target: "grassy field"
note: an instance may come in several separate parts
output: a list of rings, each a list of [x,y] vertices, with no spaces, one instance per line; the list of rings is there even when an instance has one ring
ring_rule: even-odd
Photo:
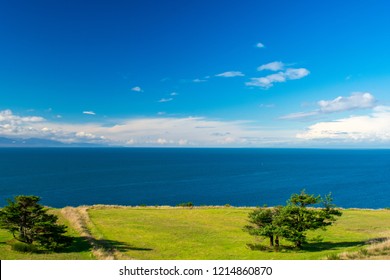
[[[246,223],[247,214],[251,209],[239,208],[195,208],[191,209],[181,208],[114,208],[96,207],[88,210],[89,215],[96,231],[103,238],[109,242],[114,242],[124,258],[139,259],[244,259],[322,259],[328,256],[347,251],[356,251],[366,246],[367,242],[390,236],[390,211],[354,210],[345,210],[342,217],[335,224],[326,231],[317,231],[309,234],[310,243],[300,251],[289,249],[284,249],[279,252],[272,252],[249,249],[247,245],[261,242],[241,230]],[[291,244],[281,242],[286,246]]]
[[[69,235],[74,236],[76,241],[74,245],[65,252],[45,254],[31,254],[12,251],[9,244],[12,236],[8,233],[0,229],[0,259],[142,259],[146,260],[175,259],[197,260],[234,259],[244,260],[249,259],[314,259],[337,258],[340,253],[346,252],[354,258],[368,258],[368,254],[361,256],[371,247],[370,243],[390,237],[390,210],[343,210],[343,216],[332,226],[326,231],[316,231],[309,234],[309,243],[304,246],[303,250],[298,251],[290,248],[288,242],[282,241],[280,252],[257,250],[251,250],[246,244],[262,244],[267,245],[267,240],[258,240],[241,230],[246,223],[247,214],[252,209],[228,207],[175,208],[165,207],[123,207],[95,206],[87,208],[83,207],[53,210],[59,216],[61,222],[69,225]],[[374,257],[378,259],[390,259],[390,245],[388,251],[380,249],[380,254]]]

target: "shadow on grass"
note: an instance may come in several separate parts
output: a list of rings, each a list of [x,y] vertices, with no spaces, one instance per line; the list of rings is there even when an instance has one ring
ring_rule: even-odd
[[[57,250],[55,251],[58,253],[78,253],[91,251],[92,247],[90,243],[88,242],[87,238],[83,237],[73,237],[72,240],[73,240],[70,246],[68,247]]]
[[[275,247],[271,248],[271,247],[260,244],[247,244],[248,248],[252,250],[264,251],[269,252],[293,252],[291,251],[300,252],[317,252],[329,250],[334,250],[351,247],[361,246],[367,244],[367,241],[361,241],[359,242],[313,242],[302,245],[304,246],[300,249],[292,246],[280,245],[280,247]]]
[[[102,244],[104,247],[119,250],[117,251],[123,252],[131,250],[138,251],[149,251],[153,250],[150,248],[136,247],[131,245],[124,242],[102,239],[103,240],[98,240],[98,243]]]
[[[58,251],[56,252],[67,253],[77,253],[91,251],[93,246],[90,244],[95,244],[99,247],[105,248],[103,250],[110,251],[117,250],[121,252],[125,252],[130,250],[141,251],[151,251],[151,248],[145,248],[133,246],[124,242],[117,241],[105,239],[98,239],[82,237],[74,237],[73,241],[71,246]]]
[[[306,244],[302,247],[302,251],[315,252],[329,250],[333,250],[351,247],[360,246],[364,245],[367,243],[363,241],[358,241],[356,242],[315,242]]]

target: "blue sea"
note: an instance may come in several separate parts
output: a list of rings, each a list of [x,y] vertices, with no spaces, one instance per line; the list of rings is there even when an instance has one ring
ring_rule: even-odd
[[[0,152],[0,206],[5,206],[6,199],[21,194],[41,196],[43,204],[54,207],[100,204],[137,205],[175,205],[185,202],[192,202],[196,205],[209,205],[260,206],[266,204],[270,206],[284,204],[291,194],[304,189],[309,193],[324,195],[332,192],[335,205],[342,207],[371,208],[390,207],[390,150],[338,150],[304,149],[240,149],[118,148],[2,148]]]

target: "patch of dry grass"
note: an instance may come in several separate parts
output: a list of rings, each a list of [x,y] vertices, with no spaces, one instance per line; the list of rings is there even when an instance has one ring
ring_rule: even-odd
[[[376,240],[372,240],[370,246],[363,248],[358,251],[354,252],[344,252],[340,254],[335,257],[336,259],[345,260],[376,260],[374,259],[383,260],[390,259],[390,238],[382,238],[384,239]]]
[[[77,208],[71,207],[66,207],[61,210],[61,214],[66,218],[74,229],[78,231],[81,236],[85,238],[89,242],[92,247],[92,252],[94,256],[98,259],[103,260],[113,260],[122,258],[122,254],[113,247],[110,243],[103,239],[102,240],[102,235],[97,232],[94,228],[93,224],[89,217],[88,212],[88,207],[82,206]]]

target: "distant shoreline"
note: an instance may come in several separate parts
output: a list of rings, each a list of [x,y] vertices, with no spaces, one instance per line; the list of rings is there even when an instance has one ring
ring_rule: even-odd
[[[230,209],[228,208],[237,209],[250,209],[263,208],[263,206],[239,206],[227,205],[229,206],[221,205],[216,205],[182,206],[158,205],[152,205],[141,206],[139,205],[134,206],[128,205],[104,204],[94,204],[90,205],[68,206],[58,207],[44,206],[53,209],[62,209],[67,207],[71,207],[75,208],[82,207],[97,209],[102,208],[100,209],[109,208],[120,208],[143,209]],[[370,211],[390,211],[390,208],[360,208],[354,207],[350,208],[336,207],[336,209],[343,210]],[[264,206],[264,208],[272,208],[277,206]]]

